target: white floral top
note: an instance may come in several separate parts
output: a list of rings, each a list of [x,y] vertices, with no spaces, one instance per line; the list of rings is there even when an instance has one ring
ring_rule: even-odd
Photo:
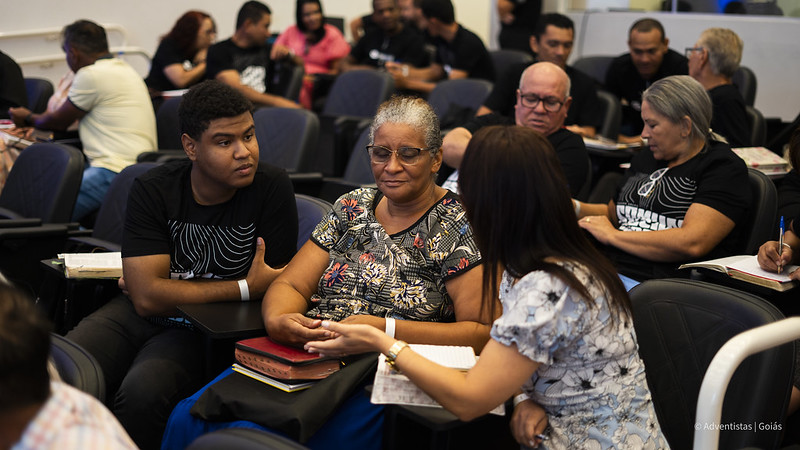
[[[374,209],[382,196],[376,188],[356,190],[342,196],[335,202],[332,211],[316,226],[311,239],[330,254],[330,261],[311,300],[315,306],[305,315],[309,317],[336,320],[341,320],[351,315],[362,314],[411,320],[446,322],[455,320],[453,304],[444,284],[447,280],[472,268],[480,262],[480,254],[474,242],[473,234],[457,196],[450,191],[440,199],[414,224],[404,231],[389,235],[375,217]]]
[[[605,291],[584,267],[562,262],[563,267],[569,269],[588,290],[594,300],[592,307],[556,276],[542,271],[531,272],[516,281],[505,272],[499,290],[504,313],[493,325],[491,337],[505,345],[516,344],[520,353],[541,364],[523,390],[547,412],[552,431],[549,439],[542,444],[546,448],[593,449],[617,448],[624,449],[660,449],[669,447],[658,423],[645,375],[645,367],[639,356],[635,333],[629,318],[618,317],[612,322]]]

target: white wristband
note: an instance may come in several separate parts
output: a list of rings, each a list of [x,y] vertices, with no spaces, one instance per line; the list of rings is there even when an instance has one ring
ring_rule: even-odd
[[[240,280],[238,280],[238,283],[240,291],[240,295],[241,301],[248,301],[250,300],[249,291],[249,287],[245,278]]]
[[[574,213],[575,211],[576,218],[580,215],[581,207],[581,205],[579,201],[573,199]]]
[[[392,318],[386,318],[385,321],[385,332],[389,337],[393,338],[395,337],[395,333],[396,319]]]
[[[520,403],[524,401],[529,400],[530,398],[526,393],[522,393],[517,395],[513,398],[513,406],[515,407]]]

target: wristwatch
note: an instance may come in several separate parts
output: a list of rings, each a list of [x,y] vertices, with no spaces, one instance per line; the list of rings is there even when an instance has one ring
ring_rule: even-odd
[[[408,346],[406,342],[401,340],[397,340],[389,349],[386,355],[386,362],[390,369],[394,371],[398,371],[395,365],[396,358],[400,352]]]

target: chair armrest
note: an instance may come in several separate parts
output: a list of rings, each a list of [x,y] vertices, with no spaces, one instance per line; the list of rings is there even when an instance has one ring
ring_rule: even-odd
[[[32,228],[37,227],[42,225],[41,219],[37,218],[22,218],[20,219],[0,219],[0,229],[11,228]]]
[[[299,173],[293,172],[289,172],[288,175],[292,183],[295,193],[298,193],[317,197],[320,191],[323,181],[323,174],[319,172],[305,172]]]
[[[69,224],[43,224],[39,226],[7,227],[0,228],[0,241],[8,239],[26,238],[43,237],[62,236],[66,237],[69,229]]]
[[[116,243],[88,236],[76,236],[70,235],[70,236],[67,242],[67,247],[70,252],[78,253],[85,252],[92,252],[97,250],[115,252],[121,251],[121,245]]]

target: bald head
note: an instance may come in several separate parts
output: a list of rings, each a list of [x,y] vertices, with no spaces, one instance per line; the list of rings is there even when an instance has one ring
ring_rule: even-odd
[[[533,128],[547,136],[562,128],[572,99],[569,95],[571,85],[570,80],[565,71],[557,65],[549,62],[539,62],[528,67],[521,76],[515,109],[515,117],[517,125]]]

